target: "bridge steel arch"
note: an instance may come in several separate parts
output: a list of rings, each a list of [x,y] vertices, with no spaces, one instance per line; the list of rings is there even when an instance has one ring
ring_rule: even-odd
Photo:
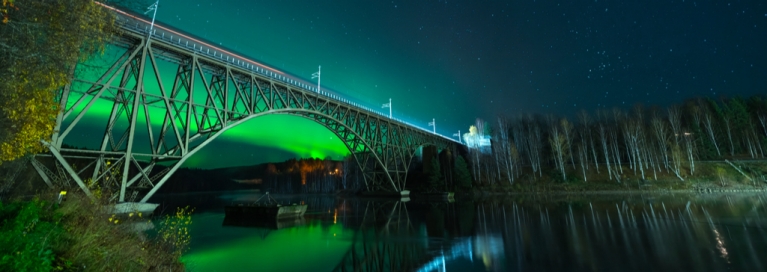
[[[258,67],[202,46],[186,44],[155,31],[151,39],[147,39],[148,31],[142,33],[129,19],[121,18],[123,32],[111,43],[123,53],[99,68],[80,64],[75,68],[73,81],[61,90],[59,96],[60,109],[51,142],[44,142],[51,153],[38,155],[30,161],[49,187],[56,183],[67,185],[72,180],[89,196],[95,186],[113,192],[112,199],[122,202],[146,202],[189,157],[227,130],[256,117],[268,114],[290,114],[310,119],[324,126],[337,135],[350,151],[363,173],[366,190],[400,192],[405,189],[408,170],[418,146],[434,145],[441,149],[457,147],[456,142],[321,93],[309,90],[274,71]],[[98,101],[111,103],[111,110],[101,136],[98,150],[85,150],[65,147],[64,142],[73,130],[84,123],[83,119]],[[162,111],[162,122],[151,121]],[[169,74],[174,79],[172,84],[163,81]],[[171,65],[175,67],[175,73],[169,73],[167,68]]]

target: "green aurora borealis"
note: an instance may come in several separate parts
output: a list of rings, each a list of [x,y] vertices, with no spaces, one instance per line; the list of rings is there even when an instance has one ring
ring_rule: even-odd
[[[221,138],[207,146],[187,161],[185,165],[202,165],[206,167],[236,165],[246,165],[264,162],[282,161],[290,157],[309,158],[324,158],[329,156],[335,159],[340,159],[349,153],[345,145],[331,132],[313,121],[300,117],[273,114],[259,117],[231,129],[224,133]],[[239,160],[234,162],[228,161],[229,154]],[[215,161],[222,161],[220,165]]]

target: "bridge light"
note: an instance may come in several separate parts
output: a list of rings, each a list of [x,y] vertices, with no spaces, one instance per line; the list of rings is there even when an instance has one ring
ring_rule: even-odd
[[[391,120],[392,116],[392,105],[391,98],[389,98],[389,103],[386,103],[382,105],[382,108],[389,108],[389,117]]]
[[[436,128],[435,119],[433,118],[432,122],[429,122],[428,125],[433,127],[433,133],[436,134]]]
[[[317,78],[317,91],[319,92],[321,89],[320,85],[321,81],[321,66],[322,65],[318,66],[318,71],[312,74],[312,78],[311,79]]]

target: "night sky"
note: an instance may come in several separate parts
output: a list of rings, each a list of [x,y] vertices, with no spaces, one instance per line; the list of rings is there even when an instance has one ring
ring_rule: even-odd
[[[619,4],[614,1],[446,1],[358,1],[347,0],[243,1],[161,0],[156,20],[237,51],[288,73],[307,79],[322,65],[322,86],[374,108],[393,99],[393,116],[430,129],[426,124],[436,117],[437,132],[449,136],[460,130],[465,133],[477,117],[492,121],[499,114],[511,116],[523,113],[547,113],[570,115],[583,109],[592,111],[597,108],[630,107],[637,103],[664,106],[698,96],[746,96],[765,93],[767,82],[767,1],[627,1]],[[310,121],[297,121],[298,117],[278,117],[243,125],[243,131],[261,131],[235,133],[229,132],[186,164],[193,167],[216,167],[278,161],[297,156],[343,157],[345,150],[340,141],[328,138],[333,135]],[[310,151],[313,139],[292,141],[292,135],[314,135],[325,142],[321,151]],[[297,122],[301,125],[277,129],[262,129],[286,122]],[[233,159],[226,161],[209,159],[216,155]],[[229,152],[246,147],[253,152]]]

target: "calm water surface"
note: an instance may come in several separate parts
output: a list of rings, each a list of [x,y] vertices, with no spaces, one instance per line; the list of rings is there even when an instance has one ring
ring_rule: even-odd
[[[303,219],[254,223],[231,222],[224,219],[223,206],[233,201],[256,200],[261,194],[250,192],[174,195],[158,197],[166,211],[173,211],[175,206],[196,206],[191,232],[192,238],[190,249],[184,257],[190,271],[767,271],[767,195],[679,195],[645,196],[640,195],[521,197],[488,198],[481,201],[459,200],[455,202],[411,200],[407,201],[305,196],[277,197],[283,203],[305,203],[310,206]]]

